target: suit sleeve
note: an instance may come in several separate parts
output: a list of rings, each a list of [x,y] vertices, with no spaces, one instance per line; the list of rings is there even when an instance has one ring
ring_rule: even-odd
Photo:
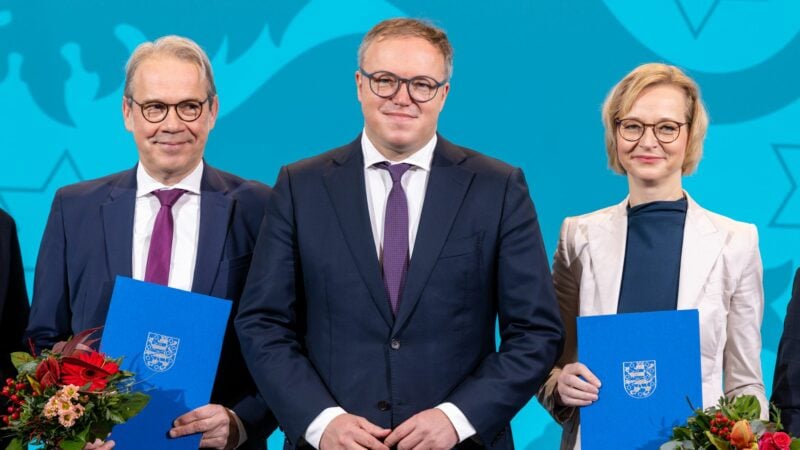
[[[562,225],[558,245],[554,259],[552,276],[556,294],[565,331],[565,339],[563,352],[537,395],[540,402],[556,421],[562,423],[573,416],[576,410],[574,407],[559,406],[556,402],[557,380],[563,367],[567,364],[577,361],[577,340],[576,319],[579,313],[580,287],[579,277],[575,272],[573,265],[579,262],[572,260],[574,251],[575,225],[573,219],[567,217]]]
[[[496,298],[501,342],[497,351],[487,356],[473,373],[457,386],[447,400],[459,407],[477,431],[484,444],[491,445],[514,415],[529,401],[547,377],[562,349],[563,329],[556,302],[549,268],[535,209],[522,172],[516,168],[510,175],[507,181],[499,232],[496,259]]]
[[[762,375],[760,356],[761,348],[761,328],[764,306],[763,273],[759,249],[757,232],[754,226],[750,225],[748,231],[748,245],[743,255],[744,267],[730,300],[727,324],[727,342],[725,347],[723,360],[724,390],[726,396],[755,395],[761,404],[761,415],[763,420],[768,417],[768,409]]]
[[[34,289],[30,320],[26,332],[26,337],[32,340],[37,349],[50,348],[57,342],[68,338],[71,333],[71,314],[66,273],[66,241],[64,225],[61,193],[57,192],[53,202],[41,243],[34,276]]]
[[[23,349],[24,345],[22,337],[29,314],[29,306],[19,243],[15,223],[9,216],[0,211],[0,218],[2,222],[0,229],[0,252],[0,272],[0,285],[5,287],[4,291],[0,292],[0,306],[0,353],[0,381],[15,374],[10,358],[9,353]]]
[[[235,323],[244,356],[258,388],[275,414],[288,439],[295,444],[300,441],[310,423],[323,410],[337,405],[303,351],[301,328],[305,322],[305,303],[294,215],[290,173],[283,167],[270,198],[254,252],[253,260]]]
[[[784,328],[779,347],[774,375],[772,400],[781,411],[781,419],[786,430],[795,436],[800,435],[800,268],[795,275],[791,298],[788,305],[784,324]]]

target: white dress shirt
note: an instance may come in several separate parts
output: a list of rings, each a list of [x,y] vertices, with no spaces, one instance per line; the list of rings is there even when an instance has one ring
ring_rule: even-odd
[[[191,290],[197,253],[200,221],[200,187],[204,165],[202,160],[196,169],[173,186],[166,186],[152,178],[146,171],[141,163],[137,165],[137,186],[134,218],[132,264],[132,275],[134,279],[144,280],[150,243],[155,220],[161,206],[158,199],[152,192],[163,189],[183,189],[187,191],[175,202],[172,208],[174,228],[168,286],[188,291]]]
[[[200,190],[204,164],[202,160],[197,167],[188,175],[173,186],[166,186],[151,177],[140,162],[137,167],[137,186],[134,219],[132,259],[132,278],[139,280],[144,280],[151,238],[156,217],[161,206],[158,199],[152,192],[164,189],[182,189],[186,191],[172,206],[174,228],[168,286],[191,292],[196,262],[200,223]],[[246,441],[247,436],[243,423],[232,410],[228,409],[232,413],[239,431],[239,446]]]
[[[400,180],[406,194],[409,218],[409,257],[412,257],[423,205],[433,157],[433,152],[437,142],[436,134],[420,149],[402,161],[390,161],[380,153],[367,136],[366,132],[362,132],[361,142],[364,162],[364,172],[368,209],[378,258],[382,260],[383,236],[386,204],[393,182],[388,171],[374,165],[385,161],[391,164],[404,163],[412,165]],[[331,407],[325,409],[311,422],[304,436],[309,444],[318,450],[322,434],[333,419],[346,412],[342,407]],[[437,406],[448,418],[455,428],[460,442],[476,434],[476,430],[457,406],[448,401]]]

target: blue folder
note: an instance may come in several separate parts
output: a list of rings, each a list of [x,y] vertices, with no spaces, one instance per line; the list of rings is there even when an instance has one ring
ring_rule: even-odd
[[[114,427],[111,437],[120,449],[197,449],[201,438],[199,434],[173,439],[167,434],[177,417],[209,402],[231,306],[230,301],[121,277],[117,277],[101,342],[100,350],[113,357],[124,356],[122,368],[136,373],[135,390],[143,391],[150,395],[150,401],[143,411],[128,422]]]
[[[577,318],[578,348],[578,360],[585,364],[602,382],[598,401],[580,410],[582,450],[593,450],[615,448],[630,450],[657,449],[671,437],[673,427],[685,423],[692,412],[687,399],[696,407],[702,407],[702,391],[700,357],[699,322],[697,309],[584,317]]]

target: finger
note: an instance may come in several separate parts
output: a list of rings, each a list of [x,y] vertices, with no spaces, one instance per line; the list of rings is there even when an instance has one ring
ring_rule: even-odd
[[[191,434],[199,433],[203,433],[210,431],[219,426],[219,422],[213,419],[209,419],[195,420],[196,421],[184,425],[175,427],[170,430],[170,436],[174,438]]]
[[[188,423],[212,417],[220,413],[221,406],[217,405],[209,404],[194,409],[177,418],[174,422],[174,426],[184,425]]]
[[[412,432],[400,441],[397,445],[397,450],[409,450],[417,448],[423,450],[432,448],[432,443],[427,441],[423,433],[419,432]]]
[[[389,429],[385,429],[378,426],[370,422],[364,418],[360,418],[357,423],[364,430],[371,435],[379,439],[384,439],[392,431]]]
[[[579,362],[568,365],[572,366],[571,369],[568,373],[571,375],[582,378],[584,380],[588,383],[597,388],[601,388],[601,381],[583,364]]]
[[[389,450],[389,446],[386,445],[364,429],[360,429],[355,432],[353,436],[354,442],[368,449],[377,450]]]
[[[199,448],[216,448],[214,449],[224,448],[227,443],[227,439],[225,439],[218,437],[208,438],[204,435],[200,442]]]
[[[402,423],[389,434],[384,441],[385,445],[389,447],[394,447],[414,430],[415,426],[413,422],[409,419]]]
[[[115,448],[115,443],[113,440],[109,440],[104,443],[100,450],[111,450]]]

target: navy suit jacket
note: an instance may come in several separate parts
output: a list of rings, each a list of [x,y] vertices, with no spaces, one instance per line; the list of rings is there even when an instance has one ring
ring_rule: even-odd
[[[78,332],[104,324],[116,275],[132,276],[132,247],[136,186],[136,168],[98,179],[63,187],[56,193],[41,245],[36,269],[31,319],[26,333],[38,347],[45,348]],[[233,327],[233,320],[251,260],[253,248],[270,189],[261,183],[245,180],[205,164],[201,182],[199,238],[192,291],[233,301],[232,314],[226,334],[211,401],[233,409],[245,425],[248,437],[245,448],[265,449],[264,439],[276,426],[274,419],[256,390],[244,363]]]
[[[786,430],[794,436],[800,436],[800,268],[795,275],[791,298],[788,305],[784,325],[783,333],[780,341],[774,375],[773,390],[771,401],[781,410],[781,420]]]
[[[440,137],[435,149],[415,246],[396,318],[391,312],[373,239],[367,205],[360,138],[346,146],[282,168],[268,205],[236,323],[244,354],[258,386],[287,435],[286,447],[296,446],[315,417],[324,409],[337,405],[382,427],[394,428],[413,415],[444,402],[454,402],[476,429],[480,442],[491,448],[513,448],[508,421],[524,406],[545,379],[560,352],[563,332],[535,210],[521,171],[470,150],[453,145]],[[499,321],[500,348],[495,348],[496,321]],[[467,439],[462,446],[474,446],[477,440]]]
[[[29,310],[28,299],[20,250],[15,223],[11,217],[4,211],[0,209],[0,382],[4,383],[6,378],[16,376],[16,371],[11,363],[10,352],[24,350],[22,342],[23,333],[28,320]],[[10,442],[10,438],[5,439],[0,432],[0,448],[4,448]],[[0,406],[4,412],[7,405],[6,397],[0,397]]]

